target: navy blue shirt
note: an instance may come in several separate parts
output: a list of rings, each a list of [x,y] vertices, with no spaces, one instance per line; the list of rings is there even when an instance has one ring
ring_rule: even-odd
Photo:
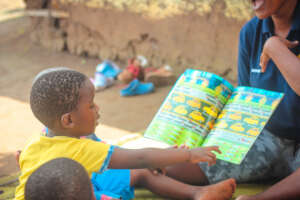
[[[247,86],[282,92],[285,94],[283,99],[267,124],[265,128],[280,137],[297,140],[300,141],[300,98],[289,85],[272,60],[269,61],[266,71],[263,74],[259,65],[261,53],[265,42],[270,37],[274,35],[274,26],[271,17],[261,20],[255,17],[247,23],[241,30],[240,35],[238,61],[238,85]],[[294,11],[291,29],[287,37],[288,40],[292,41],[297,40],[300,42],[300,2],[299,0]],[[290,50],[300,59],[300,45]]]

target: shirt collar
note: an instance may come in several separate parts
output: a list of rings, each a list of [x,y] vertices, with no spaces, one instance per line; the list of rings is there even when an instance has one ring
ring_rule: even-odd
[[[273,26],[273,22],[271,18],[272,17],[268,17],[268,18],[262,20],[262,30],[263,34],[270,33],[272,34],[274,29]]]
[[[293,14],[292,25],[291,30],[300,30],[300,0],[298,0],[298,1]],[[267,33],[271,33],[271,35],[274,31],[274,27],[273,22],[271,17],[269,17],[267,18],[262,20],[262,30],[263,34]]]

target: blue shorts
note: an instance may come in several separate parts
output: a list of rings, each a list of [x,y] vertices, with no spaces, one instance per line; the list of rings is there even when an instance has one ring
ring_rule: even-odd
[[[91,179],[92,185],[93,183],[94,193],[95,195],[97,200],[100,200],[102,195],[105,195],[114,198],[118,198],[118,199],[122,198],[122,200],[129,200],[134,198],[134,187],[130,187],[130,170],[128,169],[109,169],[111,170],[107,170],[100,174],[98,173],[93,173]]]
[[[91,181],[93,185],[94,193],[97,200],[101,200],[101,197],[105,197],[106,196],[119,199],[125,200],[129,200],[134,198],[134,187],[130,186],[131,175],[129,169],[109,169],[111,170],[107,170],[102,173],[92,173]],[[95,141],[101,142],[103,141],[94,134],[90,135],[86,137]]]

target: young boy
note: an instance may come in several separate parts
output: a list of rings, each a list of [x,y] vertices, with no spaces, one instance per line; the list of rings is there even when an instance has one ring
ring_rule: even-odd
[[[94,102],[95,89],[90,80],[84,74],[71,70],[65,69],[47,72],[36,79],[32,87],[30,99],[31,108],[34,114],[45,126],[49,128],[49,133],[52,137],[41,136],[30,142],[21,153],[19,162],[22,173],[20,177],[20,184],[16,190],[16,199],[24,199],[24,186],[29,176],[41,165],[50,160],[60,157],[65,157],[75,160],[81,164],[87,171],[92,180],[95,191],[96,198],[100,199],[102,194],[107,194],[116,198],[129,199],[133,198],[133,186],[139,186],[146,187],[153,192],[166,197],[180,199],[204,199],[225,200],[231,197],[235,187],[235,182],[232,178],[212,186],[202,187],[187,185],[162,175],[157,176],[153,175],[150,171],[142,168],[157,168],[179,163],[190,162],[188,163],[208,162],[210,165],[216,163],[216,158],[212,151],[220,152],[217,147],[211,147],[191,149],[157,149],[151,148],[136,150],[123,149],[87,139],[78,139],[89,134],[94,132],[100,116],[98,112],[99,108]],[[104,171],[108,168],[115,169],[139,169],[137,170],[112,170]]]
[[[95,196],[94,196],[91,182],[87,173],[85,169],[77,162],[73,160],[66,158],[57,158],[52,160],[45,163],[32,173],[29,177],[25,185],[25,199],[28,200],[91,200],[95,200]]]

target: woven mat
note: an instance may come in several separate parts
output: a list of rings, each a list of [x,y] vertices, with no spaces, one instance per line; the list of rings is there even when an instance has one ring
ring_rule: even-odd
[[[8,176],[4,176],[0,177],[0,200],[4,200],[11,199],[14,197],[15,189],[18,184],[18,179],[19,173],[15,174],[13,174]]]

